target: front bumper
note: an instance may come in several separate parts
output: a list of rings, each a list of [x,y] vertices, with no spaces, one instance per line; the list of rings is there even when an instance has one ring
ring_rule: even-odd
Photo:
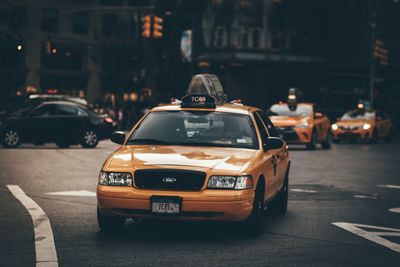
[[[242,221],[248,218],[253,208],[254,191],[250,189],[248,190],[206,190],[193,192],[146,190],[137,189],[133,187],[102,186],[98,186],[97,191],[98,208],[102,214],[107,215],[137,218],[165,219],[176,220],[205,221]],[[151,213],[151,205],[150,198],[153,196],[179,196],[182,200],[182,206],[180,215],[159,215]]]
[[[312,132],[312,128],[308,127],[307,128],[287,127],[276,127],[276,129],[279,135],[289,144],[305,144],[311,142]]]
[[[370,130],[365,130],[361,129],[355,130],[343,130],[340,129],[336,130],[332,130],[332,135],[334,140],[366,140],[372,138],[372,131]]]

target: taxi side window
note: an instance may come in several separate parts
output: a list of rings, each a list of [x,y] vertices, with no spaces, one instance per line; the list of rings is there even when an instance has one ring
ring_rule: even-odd
[[[260,117],[255,113],[254,112],[254,116],[257,126],[257,127],[260,133],[261,137],[261,138],[263,141],[264,144],[268,139],[268,134]]]
[[[269,136],[274,137],[279,137],[279,136],[274,126],[268,117],[265,112],[261,111],[257,111],[256,113],[261,119],[264,123],[264,124],[267,128],[269,133]]]

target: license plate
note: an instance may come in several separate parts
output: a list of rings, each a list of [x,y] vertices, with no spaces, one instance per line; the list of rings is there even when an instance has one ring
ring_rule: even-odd
[[[181,207],[181,201],[179,197],[164,197],[154,196],[152,197],[151,198],[151,207],[152,213],[159,214],[176,215],[180,213]]]

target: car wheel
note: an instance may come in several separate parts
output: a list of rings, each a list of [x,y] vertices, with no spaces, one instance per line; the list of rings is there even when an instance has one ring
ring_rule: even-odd
[[[262,184],[259,183],[257,186],[256,192],[253,203],[253,209],[249,217],[245,222],[246,226],[247,231],[248,229],[249,234],[258,236],[262,233],[263,229],[264,206],[263,191]]]
[[[289,176],[288,172],[287,172],[283,186],[277,196],[272,201],[269,207],[269,210],[273,213],[282,215],[286,213],[287,212],[288,200],[289,185],[288,180],[289,180]]]
[[[98,208],[97,210],[97,217],[98,225],[101,230],[110,232],[111,231],[117,231],[122,230],[125,223],[125,219],[124,217],[110,216],[102,215]]]
[[[332,135],[328,130],[327,136],[325,141],[321,143],[321,147],[324,149],[329,149],[331,148],[332,140]]]
[[[8,129],[4,131],[2,137],[2,143],[4,147],[9,148],[15,148],[19,146],[20,144],[20,136],[19,132],[14,129]]]
[[[313,130],[311,140],[306,146],[307,146],[307,149],[311,150],[315,150],[317,145],[318,138],[317,134],[315,130]]]
[[[377,142],[378,137],[378,133],[376,129],[374,129],[373,132],[372,136],[369,140],[369,143],[373,144]]]
[[[96,147],[99,141],[98,142],[98,137],[97,132],[91,129],[86,129],[88,130],[83,131],[83,134],[81,143],[82,147],[87,148],[92,148]]]
[[[384,140],[387,144],[388,143],[392,142],[393,138],[393,131],[394,130],[390,129],[387,136],[386,136]]]

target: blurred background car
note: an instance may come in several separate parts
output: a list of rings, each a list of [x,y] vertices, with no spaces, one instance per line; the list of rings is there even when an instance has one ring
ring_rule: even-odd
[[[0,140],[4,147],[10,148],[17,147],[22,143],[33,143],[36,145],[42,145],[48,142],[54,142],[59,148],[65,148],[75,144],[79,144],[85,148],[92,148],[96,147],[99,141],[110,137],[114,129],[113,119],[104,114],[100,114],[96,113],[89,108],[87,106],[69,101],[50,101],[35,103],[29,103],[28,103],[4,114],[0,119]]]
[[[387,142],[391,142],[393,137],[393,128],[391,119],[383,112],[373,110],[357,109],[355,110],[351,110],[347,112],[334,123],[331,127],[332,128],[333,140],[336,144],[342,140],[349,140],[353,142],[362,140],[366,140],[374,144],[379,138],[383,138]]]
[[[20,108],[26,105],[32,105],[47,101],[69,101],[83,105],[87,106],[88,102],[83,98],[66,95],[43,94],[32,94],[30,95],[26,95],[14,96],[2,99],[0,107],[0,116],[10,110],[15,110]]]

